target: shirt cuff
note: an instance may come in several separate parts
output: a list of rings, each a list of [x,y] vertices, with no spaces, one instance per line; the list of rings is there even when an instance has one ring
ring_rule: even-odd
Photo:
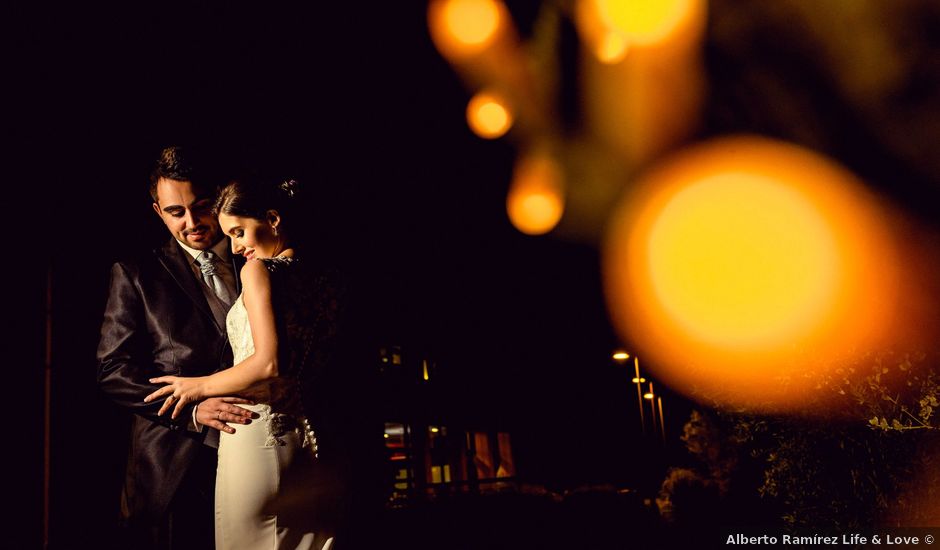
[[[200,403],[196,403],[192,410],[192,417],[193,431],[198,433],[202,433],[203,427],[197,420],[197,413],[198,407]]]

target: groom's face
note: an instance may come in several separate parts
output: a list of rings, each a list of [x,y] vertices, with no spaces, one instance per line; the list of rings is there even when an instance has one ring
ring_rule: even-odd
[[[217,219],[211,214],[212,198],[210,194],[194,186],[188,181],[181,181],[161,178],[156,186],[157,200],[152,206],[172,235],[181,242],[197,250],[205,250],[215,245],[222,237]]]

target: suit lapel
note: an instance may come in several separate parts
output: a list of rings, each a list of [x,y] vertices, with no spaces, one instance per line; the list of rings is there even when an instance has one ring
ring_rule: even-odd
[[[175,239],[171,239],[165,246],[156,251],[159,261],[177,283],[198,308],[209,317],[220,331],[224,332],[213,314],[199,285],[192,273],[189,262],[190,256],[176,243]]]

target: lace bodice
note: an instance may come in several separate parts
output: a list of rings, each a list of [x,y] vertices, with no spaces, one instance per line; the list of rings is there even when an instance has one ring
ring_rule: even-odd
[[[297,419],[302,418],[303,413],[300,401],[298,381],[296,375],[298,369],[286,363],[282,367],[282,375],[277,378],[255,386],[245,392],[246,396],[266,406],[261,415],[285,413]],[[255,351],[250,322],[244,302],[244,295],[240,294],[228,312],[226,319],[226,328],[233,353],[234,365],[239,363],[252,355]],[[285,287],[281,270],[295,261],[290,258],[259,259],[271,274],[272,294],[276,316],[277,330],[280,336],[285,332],[285,316],[288,312],[283,307],[285,293],[290,295],[290,290]],[[289,344],[289,338],[283,338],[281,345]],[[280,353],[284,358],[287,353]]]
[[[309,380],[320,368],[335,336],[338,298],[336,280],[326,272],[307,265],[303,261],[292,258],[266,258],[260,260],[269,271],[271,279],[271,293],[279,345],[279,377],[265,384],[259,394],[256,387],[249,392],[255,401],[271,403],[275,411],[303,415],[300,399],[300,383]],[[236,365],[254,353],[254,345],[243,295],[239,295],[227,315],[226,326]]]
[[[239,363],[254,353],[254,346],[249,322],[246,309],[243,300],[243,296],[240,294],[228,312],[226,320],[226,327],[230,344],[233,352],[234,364]]]
[[[228,312],[226,319],[226,328],[233,353],[234,365],[239,363],[254,353],[254,346],[250,324],[243,299],[243,294],[240,294]],[[275,300],[280,302],[279,298],[290,293],[290,289],[285,287],[282,275],[284,269],[295,264],[296,259],[276,257],[259,259],[272,275],[272,294]],[[280,309],[279,304],[275,304],[275,309]]]

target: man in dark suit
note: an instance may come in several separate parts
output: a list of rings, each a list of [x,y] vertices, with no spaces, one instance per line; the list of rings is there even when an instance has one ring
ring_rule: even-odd
[[[225,315],[238,292],[238,268],[211,209],[217,188],[202,174],[194,170],[181,147],[165,148],[151,177],[150,188],[154,209],[173,237],[166,245],[139,260],[113,264],[110,288],[97,354],[99,387],[113,402],[133,413],[130,451],[121,505],[126,547],[152,549],[213,548],[213,498],[218,430],[235,431],[229,424],[249,423],[250,412],[236,405],[249,401],[233,397],[207,399],[190,407],[176,420],[157,415],[161,402],[144,403],[144,397],[157,388],[148,379],[163,375],[200,376],[231,366],[232,356],[225,329]]]

